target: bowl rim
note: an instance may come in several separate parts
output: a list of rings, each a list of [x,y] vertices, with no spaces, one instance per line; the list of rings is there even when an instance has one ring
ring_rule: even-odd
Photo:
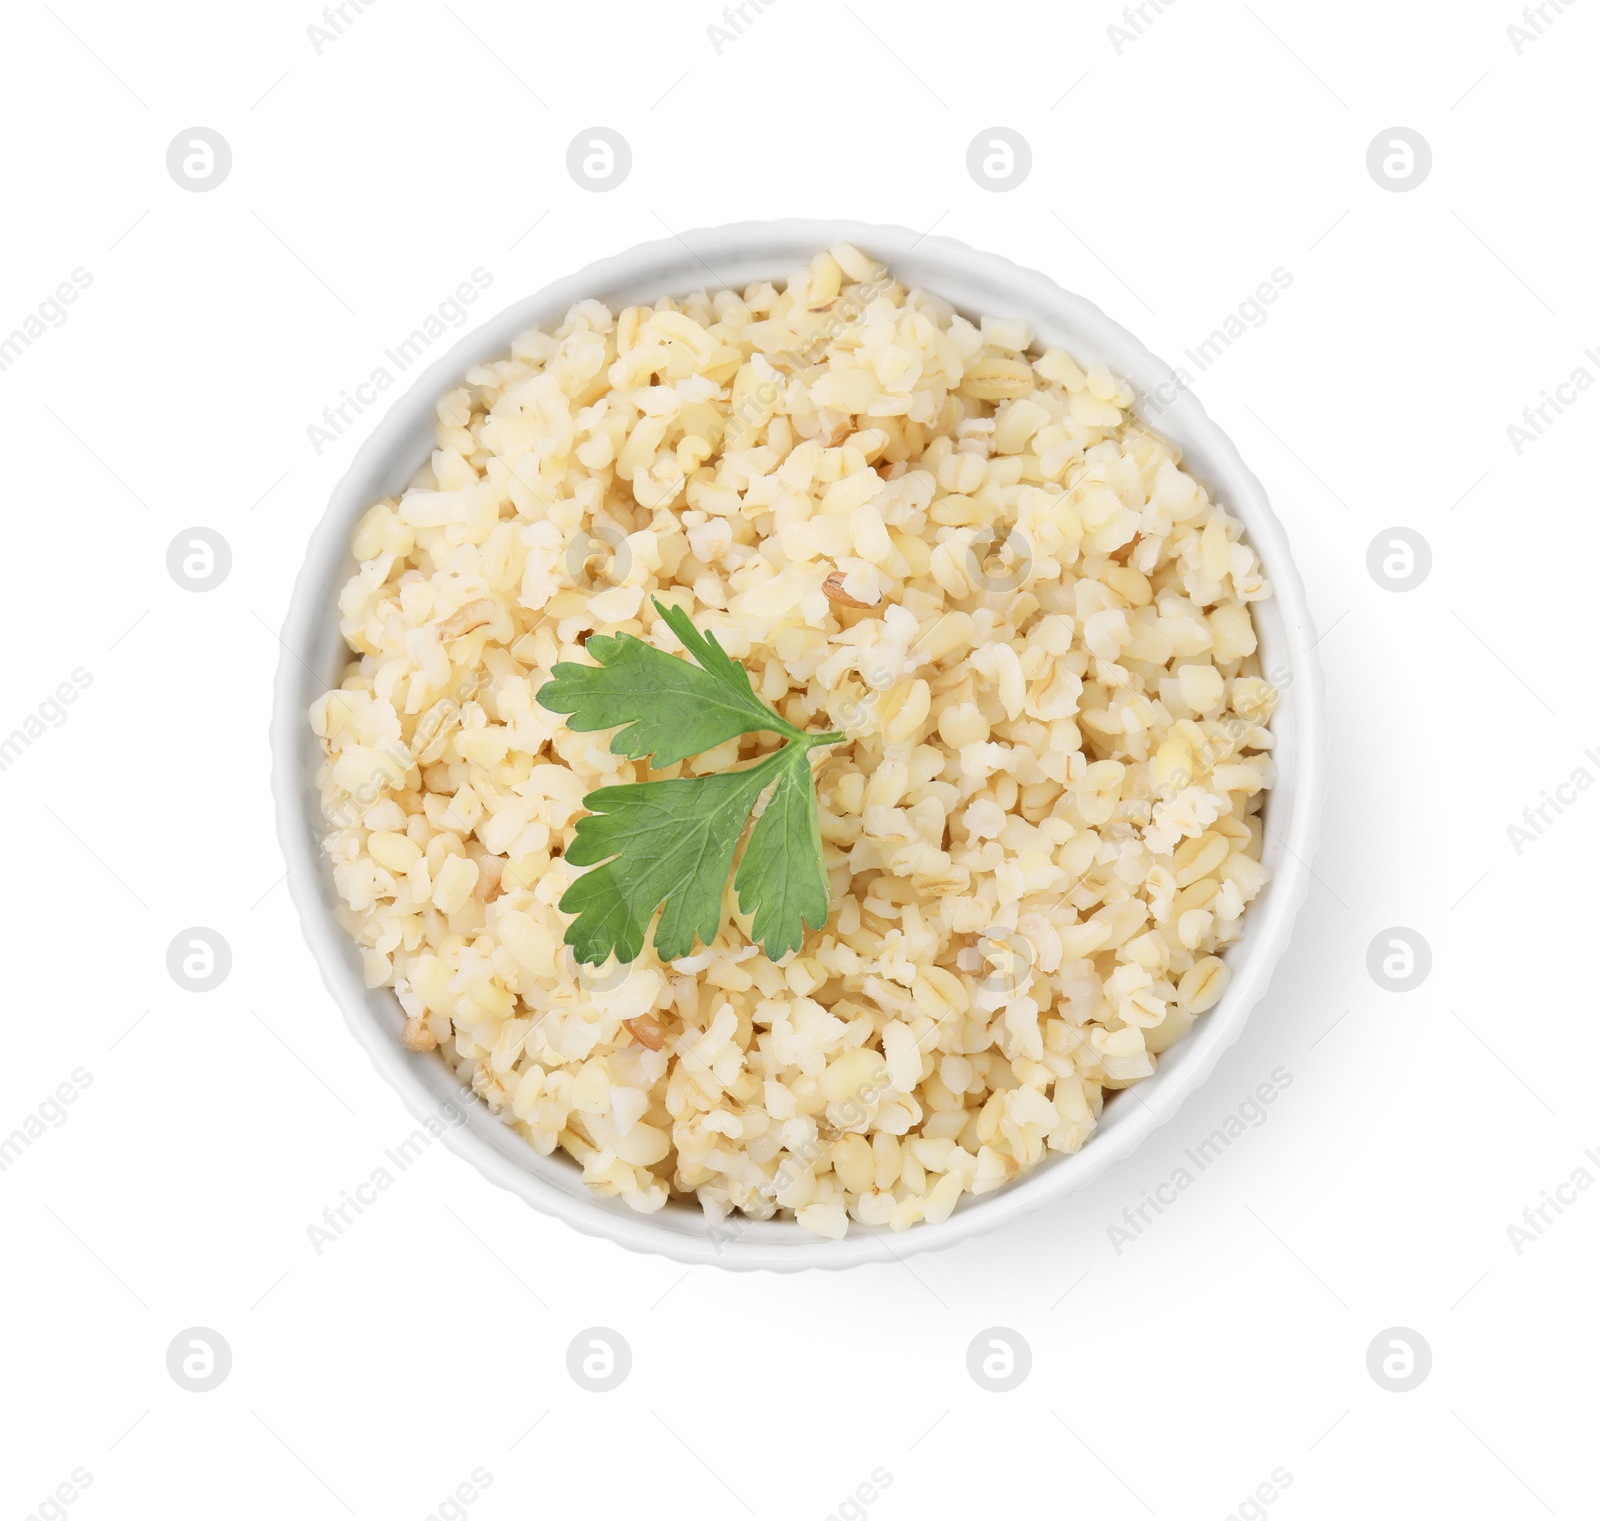
[[[385,414],[357,450],[311,534],[284,619],[270,722],[271,786],[290,893],[308,947],[347,1026],[410,1112],[494,1183],[578,1230],[639,1252],[736,1269],[840,1268],[950,1247],[1038,1211],[1129,1155],[1203,1084],[1266,990],[1312,880],[1325,782],[1322,684],[1313,625],[1285,533],[1262,485],[1180,376],[1099,308],[1042,273],[948,237],[850,220],[792,218],[724,224],[645,241],[544,286],[466,332],[389,402]],[[318,675],[300,652],[327,642],[330,601],[352,565],[347,542],[357,515],[381,494],[374,479],[393,479],[410,437],[432,422],[434,404],[475,363],[506,351],[516,333],[555,321],[578,300],[652,288],[656,295],[725,288],[713,265],[763,266],[774,281],[841,239],[884,261],[903,280],[906,268],[937,265],[938,275],[905,281],[972,311],[954,292],[970,287],[1041,329],[1072,334],[1061,342],[1080,358],[1091,352],[1135,387],[1140,417],[1204,464],[1197,473],[1243,524],[1275,591],[1253,610],[1274,624],[1272,657],[1285,697],[1273,719],[1280,771],[1271,796],[1277,857],[1273,880],[1250,908],[1247,931],[1228,954],[1232,979],[1222,999],[1135,1089],[1141,1099],[1099,1127],[1077,1154],[1053,1156],[996,1192],[965,1198],[947,1220],[892,1236],[856,1222],[840,1241],[817,1237],[791,1221],[744,1222],[735,1215],[717,1229],[682,1205],[648,1216],[586,1190],[569,1158],[545,1158],[477,1101],[456,1103],[461,1090],[446,1062],[418,1059],[397,1040],[400,1011],[391,988],[366,989],[355,945],[330,912],[332,882],[317,840],[321,817],[308,809],[306,679]],[[733,276],[736,289],[763,275]]]

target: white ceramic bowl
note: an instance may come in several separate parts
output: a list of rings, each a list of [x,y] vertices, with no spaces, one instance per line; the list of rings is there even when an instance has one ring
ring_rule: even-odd
[[[1269,886],[1248,912],[1243,940],[1227,954],[1233,977],[1225,996],[1131,1096],[1112,1095],[1096,1132],[1077,1155],[1055,1155],[1003,1190],[965,1199],[949,1219],[891,1237],[895,1255],[943,1247],[1015,1220],[1090,1182],[1174,1114],[1184,1097],[1204,1081],[1264,992],[1306,891],[1320,823],[1323,732],[1312,629],[1299,576],[1263,488],[1197,401],[1139,341],[1091,304],[1038,273],[949,239],[851,222],[788,220],[695,230],[605,259],[514,304],[466,336],[413,381],[355,456],[312,539],[285,624],[271,732],[274,796],[289,885],[323,978],[356,1038],[418,1119],[463,1111],[444,1131],[448,1144],[500,1186],[585,1233],[686,1262],[746,1269],[838,1268],[887,1257],[885,1233],[854,1224],[839,1242],[818,1238],[792,1222],[730,1220],[711,1233],[698,1206],[674,1204],[651,1216],[588,1192],[568,1158],[542,1157],[476,1100],[461,1105],[459,1089],[442,1059],[405,1052],[399,1039],[403,1016],[391,990],[365,988],[356,947],[335,921],[332,874],[319,849],[320,811],[314,776],[321,754],[306,717],[313,699],[337,682],[348,655],[337,629],[337,590],[356,568],[348,547],[353,525],[372,500],[399,493],[432,450],[436,398],[458,383],[470,365],[504,354],[519,331],[558,321],[575,301],[593,296],[615,307],[787,275],[819,249],[844,238],[887,264],[901,281],[933,291],[967,314],[1024,318],[1041,341],[1061,345],[1086,364],[1098,360],[1136,387],[1145,419],[1181,447],[1188,467],[1243,524],[1276,589],[1273,599],[1255,605],[1264,669],[1283,691],[1276,717],[1278,779],[1266,806]]]

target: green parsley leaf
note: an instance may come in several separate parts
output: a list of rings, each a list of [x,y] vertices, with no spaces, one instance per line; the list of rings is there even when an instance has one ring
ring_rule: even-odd
[[[725,653],[713,634],[701,635],[681,609],[654,604],[698,664],[691,663],[629,635],[594,635],[586,643],[586,651],[600,663],[594,667],[565,661],[553,667],[552,678],[538,692],[539,703],[554,712],[569,714],[568,726],[579,733],[622,726],[609,743],[612,753],[635,759],[652,758],[653,769],[661,770],[743,733],[765,731],[796,738],[804,734],[781,718],[753,692],[746,672]]]
[[[809,747],[790,743],[777,753],[788,762],[781,767],[774,792],[754,828],[735,882],[742,911],[754,911],[751,934],[773,961],[801,945],[806,927],[821,929],[828,918],[829,892],[822,851],[816,793],[809,760]]]
[[[603,788],[588,795],[566,860],[587,870],[571,884],[559,906],[576,917],[564,937],[581,963],[601,965],[613,954],[621,963],[637,959],[658,910],[653,946],[664,962],[692,953],[696,939],[709,946],[720,928],[724,889],[751,812],[770,786],[773,794],[751,833],[734,885],[741,910],[752,915],[752,936],[773,960],[800,946],[807,927],[821,928],[827,921],[829,895],[809,752],[845,738],[841,733],[809,734],[783,719],[756,696],[744,668],[728,656],[711,633],[700,634],[684,612],[654,603],[696,664],[685,661],[629,636],[594,636],[585,645],[599,665],[559,664],[537,699],[550,710],[570,714],[569,727],[581,732],[619,726],[611,751],[637,759],[652,756],[657,770],[738,735],[763,731],[784,735],[784,746],[742,770]]]
[[[743,771],[602,788],[584,798],[591,812],[580,820],[566,859],[575,865],[594,867],[576,879],[561,900],[561,911],[578,914],[566,937],[579,961],[599,966],[613,953],[621,963],[640,955],[651,918],[666,905],[653,937],[657,955],[665,962],[692,953],[696,937],[710,945],[721,923],[722,898],[734,853],[758,797],[784,765],[785,748]]]

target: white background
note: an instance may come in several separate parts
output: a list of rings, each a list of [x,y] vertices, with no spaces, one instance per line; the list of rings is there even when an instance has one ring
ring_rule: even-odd
[[[71,1517],[425,1517],[478,1467],[493,1477],[464,1514],[823,1518],[881,1468],[872,1519],[988,1512],[1223,1519],[1279,1468],[1293,1481],[1253,1515],[1591,1515],[1598,1192],[1586,1192],[1518,1254],[1506,1229],[1600,1147],[1592,948],[1596,796],[1586,793],[1518,854],[1506,829],[1600,747],[1594,695],[1592,392],[1518,455],[1506,429],[1600,344],[1593,289],[1596,11],[1571,7],[1517,52],[1512,0],[1407,5],[1181,0],[1117,51],[1113,4],[778,3],[717,53],[712,3],[597,6],[379,0],[317,53],[312,1],[235,6],[22,0],[7,9],[0,335],[82,267],[93,285],[0,376],[5,542],[3,732],[82,667],[93,683],[0,777],[8,843],[1,1135],[82,1067],[93,1082],[1,1176],[0,1517],[26,1517],[78,1467],[93,1474]],[[844,215],[941,231],[1039,268],[1097,302],[1176,364],[1279,266],[1293,285],[1197,385],[1271,491],[1308,584],[1329,685],[1331,791],[1316,884],[1270,994],[1207,1085],[1130,1161],[1041,1217],[960,1249],[840,1274],[738,1276],[631,1255],[542,1219],[437,1146],[320,1256],[306,1229],[414,1126],[348,1036],[298,935],[271,826],[264,731],[280,621],[308,533],[375,413],[317,455],[306,428],[479,266],[494,276],[473,320],[610,251],[706,224],[777,215]],[[1279,1066],[1293,1085],[1191,1190],[1120,1254],[1107,1230]],[[168,941],[191,924],[219,930],[235,960],[217,992],[181,992],[165,971]],[[566,173],[567,143],[595,123],[624,133],[635,161],[620,189],[586,193]],[[596,1324],[628,1340],[634,1369],[614,1393],[581,1391],[565,1372],[567,1343]],[[169,141],[198,123],[228,139],[232,174],[208,194],[179,189],[164,167]],[[985,192],[965,170],[968,143],[996,124],[1030,141],[1032,175],[1009,194]],[[198,524],[228,540],[234,567],[217,591],[187,592],[165,570],[168,542]],[[229,1379],[205,1395],[178,1388],[164,1362],[174,1335],[210,1326],[233,1348]],[[1415,992],[1385,992],[1366,971],[1368,943],[1390,925],[1425,936],[1434,967]],[[971,1338],[998,1325],[1027,1340],[1033,1372],[1014,1393],[983,1391],[965,1370]],[[1433,572],[1414,592],[1383,590],[1366,571],[1368,543],[1395,524],[1429,541]],[[1432,1374],[1409,1394],[1380,1388],[1366,1369],[1368,1343],[1398,1325],[1432,1346]],[[1367,173],[1368,143],[1398,123],[1432,144],[1428,181],[1392,194]]]

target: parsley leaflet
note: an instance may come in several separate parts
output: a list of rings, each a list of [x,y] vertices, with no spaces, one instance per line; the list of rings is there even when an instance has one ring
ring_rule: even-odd
[[[757,800],[771,787],[770,802],[753,828],[734,883],[741,910],[753,914],[752,935],[774,961],[800,945],[807,927],[822,928],[829,901],[809,752],[844,739],[843,733],[812,734],[787,722],[755,694],[745,669],[725,652],[712,633],[701,634],[683,610],[653,603],[693,659],[693,664],[628,635],[594,635],[585,644],[596,665],[558,664],[537,696],[542,706],[568,716],[568,727],[580,733],[615,727],[611,751],[664,768],[744,733],[771,732],[784,738],[782,747],[741,770],[603,788],[589,794],[566,859],[589,869],[571,884],[559,906],[576,917],[564,937],[581,963],[601,965],[614,953],[620,963],[637,959],[658,909],[653,945],[661,961],[672,961],[715,939],[720,924],[723,893],[740,839]]]

